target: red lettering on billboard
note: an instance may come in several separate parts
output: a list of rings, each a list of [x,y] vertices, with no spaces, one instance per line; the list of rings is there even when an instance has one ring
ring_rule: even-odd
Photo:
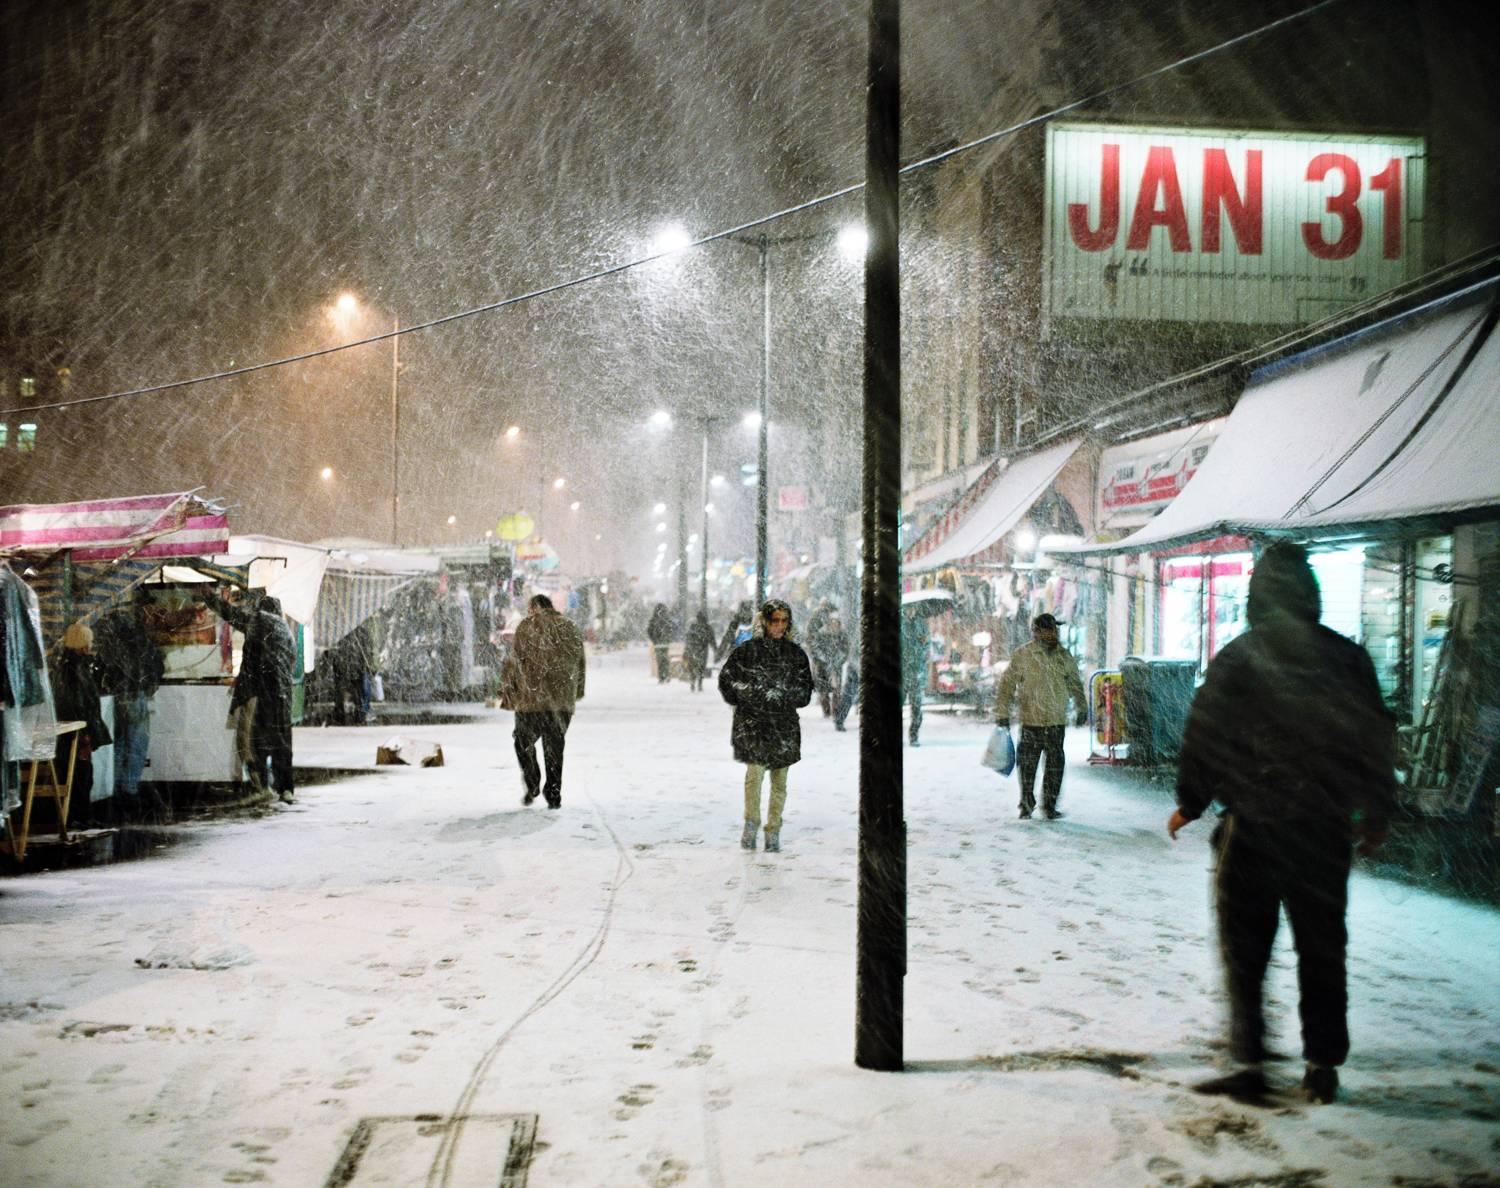
[[[1323,260],[1338,260],[1348,258],[1358,250],[1362,236],[1363,219],[1357,205],[1362,186],[1361,172],[1357,163],[1347,155],[1338,153],[1322,153],[1312,159],[1306,173],[1306,180],[1316,182],[1324,180],[1330,172],[1337,170],[1342,174],[1343,188],[1325,198],[1325,210],[1339,219],[1341,230],[1338,238],[1330,243],[1324,238],[1321,223],[1317,221],[1304,222],[1301,229],[1304,242],[1313,256]]]
[[[1100,185],[1099,225],[1096,230],[1090,230],[1088,203],[1070,203],[1067,208],[1068,227],[1073,241],[1080,250],[1088,252],[1106,251],[1113,247],[1118,232],[1120,209],[1120,145],[1107,143],[1102,146]]]
[[[1244,255],[1260,255],[1262,250],[1263,202],[1262,150],[1246,150],[1245,189],[1242,195],[1236,186],[1226,151],[1220,148],[1209,148],[1204,150],[1201,249],[1207,253],[1218,253],[1221,248],[1221,211],[1226,214],[1239,252]]]
[[[1402,253],[1403,209],[1402,159],[1393,157],[1385,169],[1370,178],[1371,191],[1383,191],[1383,258],[1388,259],[1399,259]]]
[[[1175,254],[1191,251],[1190,235],[1173,153],[1169,147],[1152,146],[1149,150],[1126,244],[1127,250],[1142,251],[1147,249],[1152,228],[1159,226],[1167,228],[1171,249]]]

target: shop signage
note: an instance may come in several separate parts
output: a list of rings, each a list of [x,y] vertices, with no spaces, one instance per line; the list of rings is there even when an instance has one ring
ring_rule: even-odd
[[[1158,451],[1117,461],[1102,474],[1101,502],[1106,513],[1126,509],[1159,507],[1171,502],[1184,488],[1209,450],[1213,439],[1196,441],[1190,448]]]
[[[1065,123],[1049,125],[1047,139],[1044,278],[1047,319],[1141,320],[1291,325],[1309,322],[1421,274],[1425,151],[1423,138],[1307,132],[1290,133]]]
[[[778,488],[777,510],[782,511],[804,511],[808,509],[809,497],[807,486],[787,486]]]

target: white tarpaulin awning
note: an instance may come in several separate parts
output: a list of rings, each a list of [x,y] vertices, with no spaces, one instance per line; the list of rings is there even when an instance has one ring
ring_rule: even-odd
[[[1052,552],[1135,553],[1226,535],[1331,536],[1373,534],[1412,521],[1447,522],[1500,506],[1500,346],[1495,334],[1495,285],[1482,296],[1403,318],[1254,376],[1200,467],[1178,497],[1147,525],[1120,541]]]
[[[907,550],[902,569],[907,574],[929,571],[958,564],[993,545],[1016,525],[1044,493],[1081,444],[1081,439],[1074,439],[1011,461],[992,483],[965,517],[933,543],[926,534]]]
[[[279,599],[284,614],[307,626],[313,622],[323,576],[329,562],[328,549],[261,535],[236,536],[230,538],[230,551],[237,554],[248,554],[257,558],[250,568],[250,584]]]

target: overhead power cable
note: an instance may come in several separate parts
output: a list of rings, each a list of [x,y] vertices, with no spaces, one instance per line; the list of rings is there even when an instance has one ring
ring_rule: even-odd
[[[863,191],[863,181],[720,231],[707,234],[684,245],[660,251],[476,307],[338,345],[194,377],[93,396],[0,410],[0,417],[75,407],[148,395],[241,376],[312,360],[490,313],[611,277],[678,253],[741,235]],[[1046,123],[1242,45],[1329,8],[1346,0],[1320,0],[1308,7],[1124,81],[973,140],[902,166],[901,175],[909,174]]]

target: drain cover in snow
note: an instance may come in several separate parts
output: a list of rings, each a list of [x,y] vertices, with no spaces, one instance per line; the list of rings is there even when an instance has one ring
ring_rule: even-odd
[[[365,1188],[377,1185],[407,1186],[432,1182],[456,1188],[525,1188],[535,1137],[537,1114],[495,1114],[446,1118],[440,1115],[380,1116],[361,1118],[324,1188]]]

